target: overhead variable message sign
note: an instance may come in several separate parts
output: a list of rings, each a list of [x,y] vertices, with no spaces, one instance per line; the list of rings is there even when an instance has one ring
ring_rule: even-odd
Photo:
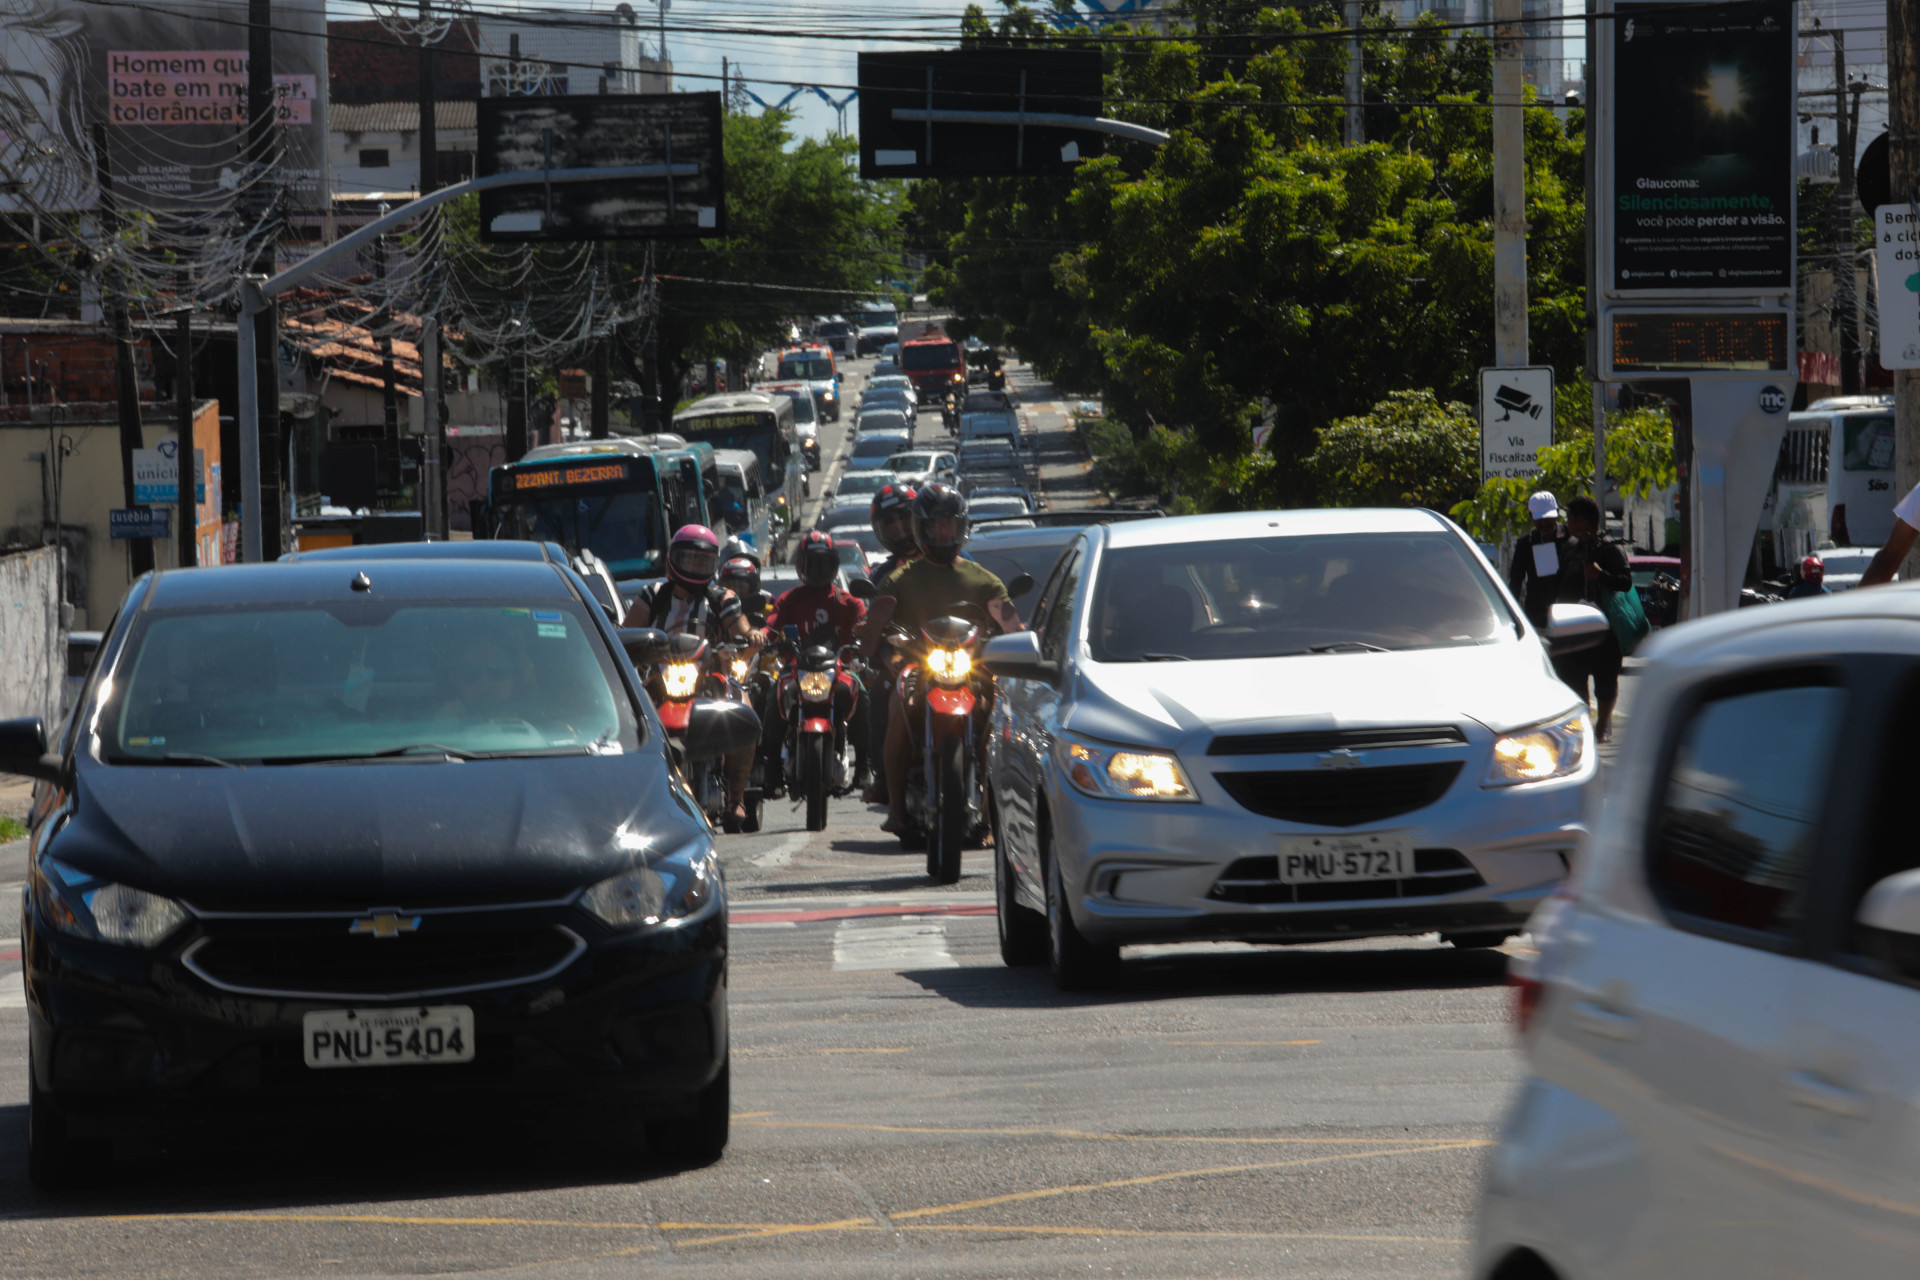
[[[1056,125],[906,120],[896,118],[896,110],[1058,114],[1089,118],[1101,116],[1104,92],[1101,53],[1097,50],[1057,49],[982,49],[860,54],[858,64],[860,159],[862,178],[927,178],[980,176],[1030,176],[1070,172],[1082,161],[1105,153],[1102,134]]]
[[[245,10],[217,0],[154,4],[58,4],[42,0],[0,0],[0,78],[9,88],[0,98],[0,209],[33,212],[89,210],[99,204],[95,124],[104,125],[116,197],[123,207],[159,209],[193,207],[237,183],[246,163],[248,36]],[[326,15],[323,0],[276,0],[273,12],[278,174],[299,205],[323,200],[320,175],[326,148]]]
[[[1793,8],[1786,0],[1760,0],[1736,5],[1617,4],[1613,9],[1612,275],[1608,292],[1790,289],[1794,282],[1793,212],[1795,95]]]
[[[480,175],[659,164],[692,164],[696,171],[684,176],[552,185],[531,184],[483,191],[480,196],[481,239],[496,242],[575,241],[717,237],[726,234],[721,98],[718,92],[676,94],[485,98],[478,101],[478,154]]]

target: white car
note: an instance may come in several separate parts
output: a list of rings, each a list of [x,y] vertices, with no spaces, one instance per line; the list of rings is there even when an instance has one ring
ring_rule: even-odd
[[[1737,611],[1656,632],[1645,645],[1630,716],[1591,836],[1570,880],[1531,920],[1532,947],[1513,966],[1527,1073],[1488,1167],[1472,1273],[1481,1280],[1556,1277],[1910,1278],[1920,1263],[1920,853],[1909,808],[1920,706],[1920,588],[1890,587]]]
[[[863,391],[863,398],[883,392],[904,392],[907,399],[918,406],[918,395],[910,379],[903,374],[888,374],[869,377]]]
[[[957,476],[957,457],[952,451],[934,450],[915,450],[896,454],[887,460],[886,466],[894,475],[896,482],[907,484],[917,488],[930,483],[955,484]]]
[[[1822,582],[1834,593],[1850,590],[1858,587],[1860,579],[1877,554],[1878,547],[1851,547],[1829,547],[1813,552],[1822,560],[1825,570]]]
[[[833,484],[828,495],[833,505],[842,505],[854,501],[870,504],[874,494],[887,485],[895,483],[898,477],[890,470],[871,469],[846,472]]]

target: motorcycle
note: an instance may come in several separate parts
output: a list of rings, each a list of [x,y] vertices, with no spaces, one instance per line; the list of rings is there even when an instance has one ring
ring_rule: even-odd
[[[792,664],[781,676],[777,692],[787,728],[783,751],[789,795],[806,803],[806,827],[811,832],[826,828],[829,796],[848,794],[853,782],[848,724],[853,708],[854,688],[844,664],[846,653],[837,649],[837,636],[830,627],[814,634],[802,645],[797,627],[788,627],[784,648]]]
[[[959,425],[960,401],[959,393],[950,389],[943,398],[941,406],[941,416],[944,429],[950,434],[957,434]]]
[[[686,633],[663,637],[650,686],[675,764],[699,805],[714,824],[728,830],[733,826],[726,800],[724,752],[710,753],[700,748],[701,735],[689,733],[698,709],[708,718],[738,721],[741,734],[749,721],[757,740],[759,719],[730,680],[728,666],[733,659],[733,646],[712,647],[703,637]],[[762,806],[759,796],[748,794],[746,831],[758,830]]]
[[[910,763],[905,798],[911,828],[899,837],[903,848],[925,847],[928,875],[938,883],[952,884],[960,878],[962,849],[980,840],[986,828],[977,745],[984,715],[992,700],[993,678],[975,659],[988,634],[988,627],[960,615],[929,620],[918,637],[900,627],[889,630],[889,641],[914,663],[902,676],[900,704],[925,706],[920,748]]]

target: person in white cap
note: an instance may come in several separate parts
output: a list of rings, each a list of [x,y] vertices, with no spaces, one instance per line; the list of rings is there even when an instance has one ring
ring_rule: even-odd
[[[1570,541],[1560,524],[1561,514],[1554,494],[1539,490],[1530,496],[1527,506],[1534,525],[1530,533],[1516,544],[1510,575],[1510,587],[1535,627],[1544,631],[1550,617],[1551,607],[1558,599],[1560,570],[1570,548]]]

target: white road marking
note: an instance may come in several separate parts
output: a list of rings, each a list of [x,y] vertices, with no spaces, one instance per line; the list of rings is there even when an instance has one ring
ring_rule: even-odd
[[[771,869],[786,867],[798,853],[805,848],[810,838],[807,833],[793,833],[784,838],[770,851],[753,858],[753,864],[757,867]]]
[[[959,967],[946,946],[946,922],[942,920],[874,924],[859,920],[846,920],[839,925],[834,938],[834,971],[904,971]]]
[[[10,1009],[25,1008],[27,1003],[23,976],[20,971],[0,976],[0,1009]]]

